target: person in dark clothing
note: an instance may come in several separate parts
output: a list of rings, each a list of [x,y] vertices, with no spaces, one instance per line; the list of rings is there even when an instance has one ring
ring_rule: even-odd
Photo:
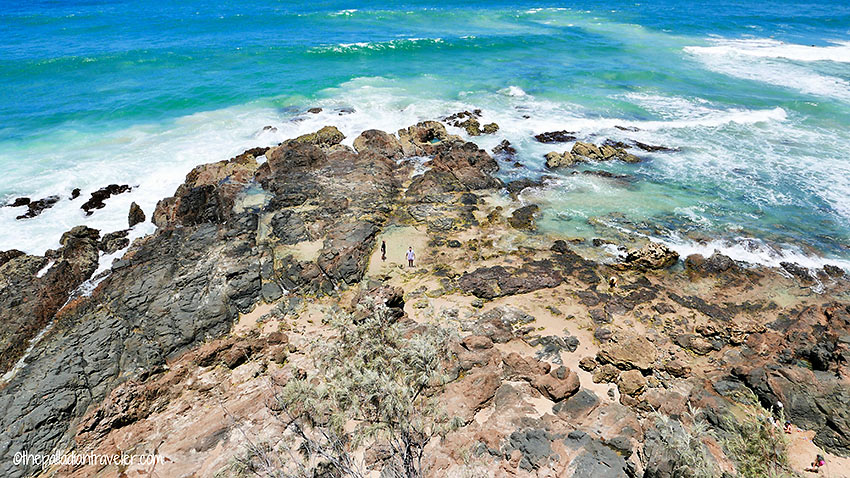
[[[381,257],[382,261],[385,261],[386,259],[386,242],[382,240],[381,249]]]

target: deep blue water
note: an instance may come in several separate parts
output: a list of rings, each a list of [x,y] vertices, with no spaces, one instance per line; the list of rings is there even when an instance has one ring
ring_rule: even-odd
[[[83,217],[78,204],[66,199],[37,218],[17,222],[18,209],[0,208],[0,250],[14,247],[40,252],[56,244],[62,231],[81,222],[110,231],[123,227],[129,202],[135,200],[150,212],[157,199],[170,194],[192,165],[227,158],[246,147],[272,143],[326,124],[336,124],[351,139],[371,126],[389,130],[475,106],[503,127],[496,137],[474,138],[486,148],[506,137],[518,146],[525,169],[505,169],[505,178],[543,173],[543,155],[554,148],[531,141],[532,134],[555,129],[578,130],[586,140],[629,139],[679,148],[679,153],[650,154],[641,165],[604,164],[598,167],[636,177],[628,184],[564,174],[546,192],[525,198],[545,205],[544,227],[592,237],[612,226],[669,241],[684,252],[720,248],[741,259],[774,264],[784,257],[815,266],[825,257],[834,262],[850,258],[850,35],[850,5],[840,1],[802,2],[689,1],[655,0],[621,4],[591,0],[557,5],[534,2],[464,2],[456,6],[432,2],[247,2],[225,7],[212,2],[112,1],[0,2],[0,168],[0,197],[66,195],[76,186],[86,193],[113,181],[139,186],[130,194],[118,197],[90,218]],[[318,105],[326,109],[321,115],[304,115],[304,109]],[[333,108],[354,108],[354,114],[339,115]],[[277,133],[261,133],[264,125],[275,125]],[[617,125],[640,129],[624,133]]]

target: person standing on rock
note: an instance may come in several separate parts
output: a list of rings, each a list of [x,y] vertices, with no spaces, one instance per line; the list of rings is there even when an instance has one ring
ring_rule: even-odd
[[[407,258],[409,265],[410,268],[414,267],[415,254],[411,247],[409,247],[409,249],[407,253]]]
[[[386,259],[386,244],[384,240],[382,240],[381,249],[381,257],[382,261],[385,261]]]

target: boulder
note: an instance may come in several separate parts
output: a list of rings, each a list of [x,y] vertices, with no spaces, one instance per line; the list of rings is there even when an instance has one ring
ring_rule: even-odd
[[[371,129],[363,132],[355,139],[353,145],[358,154],[370,153],[377,154],[390,159],[399,159],[404,155],[401,145],[395,136],[379,130]]]
[[[532,231],[536,230],[535,217],[539,212],[540,210],[539,206],[532,204],[530,205],[524,206],[514,210],[508,220],[509,223],[513,228],[518,229]]]
[[[626,395],[636,397],[642,393],[646,385],[646,379],[640,371],[636,370],[629,370],[620,374],[617,384],[621,395]]]
[[[482,131],[485,134],[494,134],[500,129],[498,124],[494,123],[488,123],[483,126]]]
[[[309,144],[321,147],[329,147],[339,144],[346,137],[334,126],[326,126],[315,132],[302,135],[290,141],[299,144]]]
[[[546,167],[550,169],[555,169],[561,167],[572,167],[579,163],[584,161],[582,157],[576,156],[569,152],[559,153],[553,151],[548,153],[545,155],[546,163]]]
[[[657,355],[657,350],[654,344],[648,340],[643,336],[628,332],[617,333],[616,341],[611,341],[602,345],[601,349],[597,354],[596,360],[600,363],[605,364],[611,364],[623,370],[628,370],[635,369],[643,371],[649,371],[653,368]]]
[[[462,341],[463,346],[469,350],[482,350],[491,349],[493,346],[493,341],[489,337],[477,335],[472,335],[465,337]]]
[[[679,254],[663,244],[655,242],[650,242],[639,248],[634,248],[629,250],[623,262],[615,266],[620,269],[635,269],[639,270],[652,269],[664,269],[672,266],[676,264],[679,258]]]
[[[551,366],[547,362],[543,362],[530,357],[525,357],[515,352],[512,352],[502,358],[504,366],[503,369],[506,378],[515,379],[522,379],[530,382],[537,379],[537,377],[547,374],[551,370]]]
[[[574,145],[571,151],[572,155],[578,156],[586,158],[593,160],[599,161],[604,159],[602,152],[595,144],[578,141]]]
[[[550,371],[549,374],[537,376],[532,382],[532,385],[545,396],[554,402],[558,402],[567,398],[575,394],[580,389],[580,381],[576,373],[563,365]]]
[[[496,372],[488,368],[475,369],[463,378],[447,385],[443,394],[441,402],[445,404],[445,411],[448,416],[458,418],[465,424],[471,422],[477,412],[483,408],[493,397],[501,384],[501,380]]]
[[[128,218],[128,224],[130,228],[134,227],[136,225],[144,222],[146,218],[145,214],[141,208],[136,202],[132,202],[129,209]]]
[[[625,148],[613,146],[609,144],[604,144],[600,147],[591,143],[581,142],[580,141],[575,143],[571,151],[572,155],[582,157],[596,161],[606,161],[616,159],[630,163],[634,163],[641,162],[639,158],[627,152]]]
[[[107,254],[112,254],[129,246],[130,241],[127,237],[129,232],[128,230],[123,230],[105,234],[100,241],[98,246],[100,250]]]
[[[684,262],[685,268],[692,277],[701,277],[717,275],[732,270],[737,270],[739,269],[733,260],[727,256],[722,254],[718,251],[714,251],[712,255],[707,258],[699,254],[692,254],[687,257]]]
[[[592,372],[592,381],[595,383],[608,383],[615,382],[620,374],[620,370],[609,362],[595,368]]]

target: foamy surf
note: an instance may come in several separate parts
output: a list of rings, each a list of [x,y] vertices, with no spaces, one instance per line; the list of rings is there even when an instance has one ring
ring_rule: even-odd
[[[829,47],[821,47],[785,44],[771,40],[756,39],[744,40],[711,39],[712,46],[688,46],[683,49],[710,70],[737,78],[756,81],[801,92],[810,95],[850,102],[850,83],[844,79],[818,70],[813,62],[826,62],[845,63],[850,62],[850,43],[843,43]]]

